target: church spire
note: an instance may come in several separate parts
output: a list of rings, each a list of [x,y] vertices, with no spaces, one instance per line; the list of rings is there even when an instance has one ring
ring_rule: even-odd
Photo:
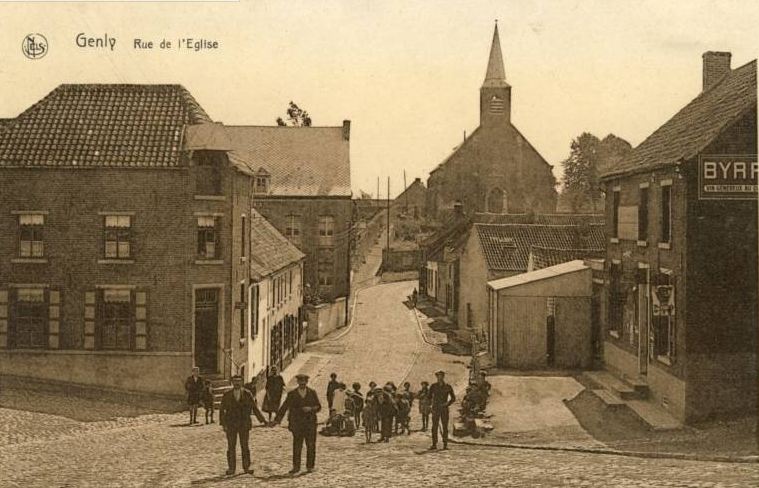
[[[509,86],[506,82],[504,66],[500,43],[497,20],[496,20],[490,53],[485,79],[482,87],[496,87]]]
[[[480,122],[482,126],[499,126],[510,122],[511,102],[511,87],[506,81],[505,72],[499,37],[498,26],[496,21],[485,79],[480,90]]]

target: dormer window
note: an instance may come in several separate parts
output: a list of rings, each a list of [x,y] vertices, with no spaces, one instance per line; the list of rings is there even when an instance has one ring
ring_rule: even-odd
[[[489,111],[493,114],[504,114],[504,100],[496,96],[493,96],[490,101]]]
[[[254,194],[268,194],[270,189],[271,174],[263,168],[261,168],[254,174],[254,185],[253,190]]]

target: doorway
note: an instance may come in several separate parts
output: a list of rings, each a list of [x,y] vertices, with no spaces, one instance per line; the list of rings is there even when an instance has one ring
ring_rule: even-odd
[[[195,308],[194,313],[195,323],[194,346],[194,355],[195,365],[199,367],[202,373],[209,374],[218,373],[218,334],[219,312],[219,290],[215,288],[201,288],[195,290]]]
[[[546,362],[548,367],[554,367],[555,363],[555,346],[556,324],[556,301],[555,297],[549,297],[547,300],[546,327]]]

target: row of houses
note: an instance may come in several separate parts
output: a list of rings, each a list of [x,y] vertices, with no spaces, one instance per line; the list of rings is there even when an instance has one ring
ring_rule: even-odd
[[[702,92],[627,155],[598,169],[606,196],[604,215],[521,214],[464,212],[459,203],[439,231],[423,244],[424,262],[420,271],[420,291],[455,321],[462,339],[479,332],[497,366],[509,368],[603,368],[634,391],[646,391],[650,401],[682,423],[756,412],[757,403],[757,173],[757,66],[755,60],[732,70],[729,52],[708,52],[703,55]]]
[[[182,395],[183,379],[194,364],[213,379],[241,372],[247,381],[264,374],[270,365],[285,366],[304,343],[307,332],[305,305],[316,302],[335,310],[329,315],[335,327],[344,324],[346,298],[350,287],[349,233],[351,225],[349,150],[350,126],[302,128],[227,126],[213,121],[187,90],[178,85],[61,85],[15,118],[0,121],[0,227],[6,230],[0,238],[0,357],[5,375],[151,394]]]

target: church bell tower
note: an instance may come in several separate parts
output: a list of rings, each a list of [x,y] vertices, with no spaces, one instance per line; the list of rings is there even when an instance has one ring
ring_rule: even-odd
[[[480,126],[489,126],[505,124],[510,123],[511,95],[511,86],[506,82],[504,66],[500,43],[497,21],[496,22],[485,79],[480,90]]]

